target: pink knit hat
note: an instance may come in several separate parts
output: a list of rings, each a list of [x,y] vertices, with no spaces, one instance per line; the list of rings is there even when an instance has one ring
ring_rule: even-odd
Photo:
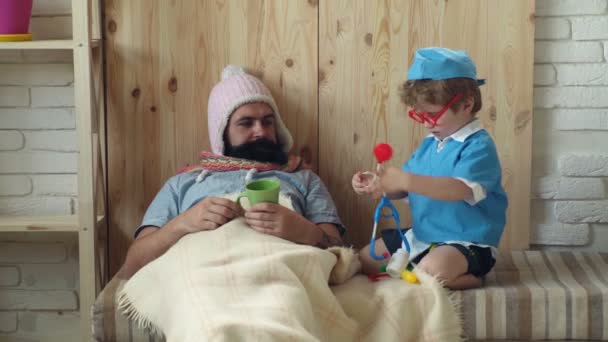
[[[276,104],[268,88],[257,78],[248,74],[240,67],[233,65],[229,65],[222,71],[222,79],[219,83],[215,85],[210,94],[208,104],[208,125],[211,148],[214,153],[224,155],[224,146],[223,135],[230,117],[234,111],[244,104],[258,102],[265,103],[269,105],[275,114],[275,122],[278,142],[282,145],[284,151],[289,152],[293,145],[293,139],[282,120]]]

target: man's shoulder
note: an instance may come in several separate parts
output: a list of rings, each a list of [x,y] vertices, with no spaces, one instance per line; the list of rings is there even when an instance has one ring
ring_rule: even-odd
[[[320,177],[314,170],[310,169],[302,169],[298,171],[297,170],[298,175],[302,177],[306,180],[310,182],[314,182],[321,181],[321,179]]]
[[[308,177],[319,177],[314,170],[313,170],[309,168],[304,168],[294,172]]]
[[[166,187],[170,187],[176,189],[178,189],[182,187],[186,184],[193,183],[195,180],[198,174],[197,172],[183,172],[172,176],[165,181],[165,185]]]
[[[277,177],[282,178],[288,179],[304,184],[308,183],[312,181],[320,179],[320,178],[313,170],[309,169],[301,169],[293,172],[277,171],[272,171]]]
[[[319,187],[319,185],[323,183],[321,179],[313,170],[309,169],[303,169],[293,172],[287,172],[279,171],[274,173],[278,178],[291,184],[297,188],[301,193],[306,193],[312,189]]]

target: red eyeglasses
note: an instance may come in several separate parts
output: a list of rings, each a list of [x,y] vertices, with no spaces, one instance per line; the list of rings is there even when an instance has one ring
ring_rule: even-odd
[[[462,96],[462,94],[457,94],[436,114],[431,114],[427,112],[418,112],[414,109],[411,109],[408,113],[409,117],[415,121],[422,124],[427,123],[431,125],[431,127],[435,127],[437,124],[437,122],[445,112],[459,100]]]

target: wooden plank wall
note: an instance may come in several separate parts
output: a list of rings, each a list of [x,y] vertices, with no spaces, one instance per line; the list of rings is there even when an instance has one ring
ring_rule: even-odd
[[[396,148],[393,164],[400,165],[426,133],[407,118],[396,89],[404,80],[415,49],[426,46],[442,46],[467,49],[477,63],[480,75],[489,79],[482,92],[485,107],[480,114],[481,120],[497,141],[504,171],[504,183],[510,198],[508,230],[502,242],[502,248],[524,248],[528,247],[530,171],[534,0],[373,0],[235,0],[213,1],[107,0],[105,29],[107,49],[109,211],[110,219],[110,271],[113,275],[119,267],[145,209],[165,180],[183,165],[194,162],[197,152],[208,148],[206,118],[207,95],[226,64],[240,64],[254,72],[269,86],[296,141],[293,152],[302,155],[314,165],[334,196],[341,215],[349,229],[347,240],[359,247],[369,240],[374,201],[360,199],[350,191],[350,179],[355,170],[373,168],[372,148],[377,142],[388,141]],[[399,204],[407,218],[405,205]]]

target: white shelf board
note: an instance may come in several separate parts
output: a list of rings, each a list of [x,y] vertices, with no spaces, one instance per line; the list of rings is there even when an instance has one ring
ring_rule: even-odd
[[[76,47],[78,43],[70,39],[66,39],[62,40],[38,40],[19,42],[0,42],[0,50],[66,50],[70,50]],[[96,47],[100,45],[100,40],[92,40],[90,43],[91,47]]]
[[[78,217],[77,215],[67,215],[63,216],[0,216],[0,232],[31,232],[35,231],[44,232],[76,232],[79,230]],[[104,222],[105,218],[104,216],[98,216],[97,222],[98,226]]]

